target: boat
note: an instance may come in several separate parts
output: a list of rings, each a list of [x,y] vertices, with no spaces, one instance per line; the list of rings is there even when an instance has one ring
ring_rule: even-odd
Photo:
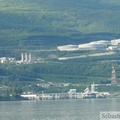
[[[85,94],[83,97],[83,99],[90,99],[94,98],[95,99],[96,98],[96,94],[88,93],[90,94]]]
[[[95,91],[95,84],[93,84],[95,83],[91,84],[91,89],[90,91],[88,86],[84,91],[83,95],[83,99],[91,99],[102,98],[106,98],[106,95],[102,93]]]
[[[102,94],[96,94],[96,98],[106,98],[106,95]]]

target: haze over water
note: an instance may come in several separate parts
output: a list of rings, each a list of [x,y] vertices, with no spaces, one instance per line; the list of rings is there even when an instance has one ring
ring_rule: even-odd
[[[120,99],[114,98],[109,98],[105,99],[82,99],[64,100],[55,100],[37,101],[20,101],[4,102],[0,102],[0,120],[100,120],[100,112],[105,111],[119,111],[120,105]]]

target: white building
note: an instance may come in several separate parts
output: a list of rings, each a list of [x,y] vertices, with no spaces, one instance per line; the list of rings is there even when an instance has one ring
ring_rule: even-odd
[[[117,46],[108,46],[110,47],[106,48],[106,50],[111,50],[111,51],[115,50],[119,50],[120,48]]]
[[[15,60],[17,59],[13,58],[1,57],[0,59],[0,63],[4,64],[5,63],[12,63],[17,61]]]
[[[71,89],[67,92],[70,94],[72,94],[76,93],[76,89]]]
[[[70,99],[75,98],[76,98],[76,89],[70,89],[68,92],[69,97]]]
[[[81,50],[102,50],[106,49],[107,46],[111,44],[111,41],[108,41],[102,40],[100,41],[96,41],[84,44],[82,44],[78,45],[80,51]]]
[[[105,40],[101,40],[99,41],[89,42],[95,44],[100,44],[104,46],[109,45],[111,45],[111,41]]]
[[[63,51],[70,51],[79,50],[78,47],[78,45],[67,45],[63,46],[59,46],[58,47],[57,46],[58,50]]]
[[[107,46],[111,45],[111,41],[103,40],[99,40],[101,41],[95,41],[88,43],[76,45],[70,45],[60,46],[56,47],[59,49],[57,50],[64,51],[68,51],[81,50],[104,50],[108,47]]]
[[[114,45],[118,45],[116,46],[120,45],[120,39],[114,39],[116,40],[111,40],[111,44]]]
[[[2,64],[7,62],[7,57],[1,57],[0,59],[0,63],[2,63]]]
[[[39,99],[39,96],[36,94],[24,94],[26,95],[21,95],[21,97],[27,98],[31,100]]]

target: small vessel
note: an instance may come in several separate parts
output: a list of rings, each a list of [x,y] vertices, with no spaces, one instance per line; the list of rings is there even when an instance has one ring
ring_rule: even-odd
[[[89,89],[89,87],[87,87],[84,91],[83,95],[83,99],[87,99],[96,98],[96,94],[91,92]]]
[[[95,94],[89,93],[91,94],[85,94],[83,97],[83,99],[90,99],[94,98],[95,99],[96,98],[96,94]]]
[[[102,94],[96,94],[96,98],[106,98],[106,95]]]
[[[95,83],[91,84],[91,89],[90,91],[88,86],[84,91],[83,95],[83,99],[90,99],[95,98],[93,99],[98,98],[107,98],[105,97],[107,96],[102,93],[95,91],[95,84],[93,84]]]

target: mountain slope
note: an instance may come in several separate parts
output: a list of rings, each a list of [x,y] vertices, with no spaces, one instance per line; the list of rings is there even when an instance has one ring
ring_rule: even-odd
[[[1,44],[0,46],[7,46],[7,47],[11,46],[15,47],[16,46],[22,48],[20,47],[31,46],[46,46],[50,45],[50,46],[73,43],[78,43],[92,40],[92,39],[96,40],[101,39],[112,39],[119,36],[120,31],[119,27],[120,23],[119,18],[120,20],[119,12],[120,14],[120,5],[118,0],[89,0],[91,1],[85,0],[75,0],[77,1],[71,0],[68,1],[64,0],[59,1],[57,0],[16,0],[0,0],[0,40]]]

